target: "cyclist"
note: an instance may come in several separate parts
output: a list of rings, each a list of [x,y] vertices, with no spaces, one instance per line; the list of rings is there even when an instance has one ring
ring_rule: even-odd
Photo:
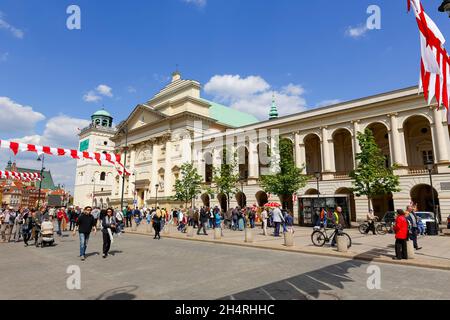
[[[370,208],[368,215],[367,213],[368,227],[365,232],[366,236],[371,230],[373,233],[373,235],[376,235],[375,224],[375,222],[377,218],[374,214],[374,211],[371,209]]]
[[[345,222],[343,218],[342,212],[342,208],[341,207],[337,207],[333,214],[332,219],[335,228],[343,229],[344,227]],[[332,240],[331,246],[334,247],[336,244],[336,236],[334,236]]]

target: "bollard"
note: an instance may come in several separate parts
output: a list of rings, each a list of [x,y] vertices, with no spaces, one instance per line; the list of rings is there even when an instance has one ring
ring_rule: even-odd
[[[187,232],[186,232],[188,237],[193,237],[194,235],[194,230],[193,226],[188,226],[187,228]]]
[[[170,233],[169,225],[165,225],[163,230],[163,234],[165,235],[169,235]]]
[[[220,228],[215,228],[214,231],[214,239],[216,240],[220,240],[222,236],[222,229]]]
[[[415,250],[414,246],[413,241],[407,241],[407,256],[408,260],[410,259],[412,259],[410,260],[415,259]]]
[[[293,247],[294,245],[294,234],[291,232],[285,232],[284,235],[284,243],[286,247]]]
[[[253,234],[252,229],[246,228],[245,231],[245,242],[248,243],[253,243]]]
[[[131,231],[136,232],[137,231],[137,227],[136,224],[132,224],[131,229]]]
[[[348,248],[347,237],[343,236],[336,235],[336,239],[337,247],[338,252],[344,252],[342,253],[348,252]]]

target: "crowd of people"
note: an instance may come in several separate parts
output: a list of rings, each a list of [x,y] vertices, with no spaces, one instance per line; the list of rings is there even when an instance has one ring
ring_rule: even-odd
[[[161,239],[161,232],[165,226],[174,225],[179,232],[187,232],[187,226],[197,230],[197,234],[208,235],[209,230],[219,228],[223,230],[227,228],[237,231],[243,231],[247,228],[255,228],[257,223],[261,223],[263,235],[269,235],[268,228],[273,228],[273,236],[280,237],[282,232],[294,232],[294,220],[292,214],[279,206],[269,207],[254,207],[235,207],[223,212],[218,206],[186,209],[144,208],[140,209],[127,207],[122,210],[105,209],[87,207],[82,210],[78,207],[60,208],[47,208],[46,206],[36,209],[6,207],[0,211],[0,224],[1,242],[17,242],[22,241],[27,247],[32,239],[37,246],[43,225],[50,226],[57,225],[57,235],[62,236],[64,231],[72,231],[74,236],[78,231],[80,242],[80,257],[83,262],[86,258],[86,251],[91,233],[101,229],[103,240],[103,258],[107,258],[115,235],[120,236],[126,228],[139,225],[144,222],[155,231],[154,239]],[[420,218],[416,215],[417,207],[411,204],[407,207],[406,211],[398,210],[393,228],[396,240],[395,247],[396,255],[394,259],[407,259],[407,241],[411,240],[415,249],[420,250],[417,237],[421,233]],[[331,214],[324,209],[315,216],[314,228],[322,228],[331,225],[345,228],[347,224],[341,208],[337,207]],[[376,218],[373,211],[369,211],[367,218],[369,225],[367,232],[374,231]]]

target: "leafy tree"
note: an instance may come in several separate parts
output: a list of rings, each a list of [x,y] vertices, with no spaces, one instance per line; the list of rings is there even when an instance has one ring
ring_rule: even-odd
[[[376,142],[372,131],[367,128],[364,133],[359,132],[357,136],[361,150],[361,152],[356,155],[357,167],[350,175],[354,179],[353,184],[353,190],[356,196],[368,196],[368,208],[371,209],[371,200],[376,196],[380,196],[395,192],[399,192],[399,177],[394,174],[395,165],[390,167],[386,167],[385,157]]]
[[[308,177],[303,174],[304,168],[298,168],[295,163],[294,159],[292,142],[288,139],[280,139],[279,148],[280,159],[279,164],[278,173],[270,175],[265,175],[261,177],[261,186],[265,192],[278,195],[283,204],[284,208],[292,208],[292,195],[307,184]]]
[[[220,168],[213,168],[213,182],[216,186],[217,194],[225,194],[227,198],[227,208],[230,209],[230,195],[239,192],[237,188],[237,184],[240,179],[239,173],[237,171],[237,157],[234,153],[232,157],[228,157],[226,149],[224,149],[223,154],[223,162]]]
[[[194,167],[194,164],[189,162],[190,163],[184,163],[181,167],[181,179],[177,179],[175,183],[175,194],[174,198],[176,201],[180,201],[184,202],[187,208],[188,204],[196,197],[201,193],[202,180],[202,176],[198,173],[197,168]]]

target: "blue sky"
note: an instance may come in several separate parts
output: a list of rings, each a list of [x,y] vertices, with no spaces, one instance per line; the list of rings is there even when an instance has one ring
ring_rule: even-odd
[[[54,143],[69,147],[76,145],[75,128],[87,124],[79,119],[86,119],[103,105],[113,114],[116,122],[123,120],[137,104],[145,101],[163,87],[177,63],[184,78],[195,79],[206,85],[204,96],[239,109],[250,108],[251,112],[262,119],[269,112],[271,95],[275,92],[282,114],[299,111],[332,102],[347,100],[418,84],[419,74],[419,38],[414,16],[406,13],[406,0],[348,0],[344,1],[250,0],[132,0],[124,1],[90,0],[52,1],[0,0],[0,109],[12,111],[9,117],[0,122],[0,139],[22,138],[26,141]],[[364,26],[368,17],[366,10],[372,3],[381,7],[381,30],[362,30],[362,36],[350,36],[348,32]],[[436,11],[441,0],[423,1],[426,11],[437,24],[446,37],[450,39],[449,17]],[[66,8],[72,4],[80,5],[82,30],[71,30],[66,29]],[[85,102],[87,95],[95,102]],[[20,110],[20,116],[13,114],[15,110]]]

